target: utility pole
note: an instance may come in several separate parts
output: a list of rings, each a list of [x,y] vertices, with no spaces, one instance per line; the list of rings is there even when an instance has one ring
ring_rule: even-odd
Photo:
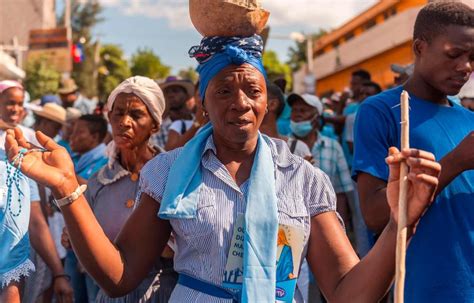
[[[71,0],[64,0],[65,2],[64,24],[64,25],[67,30],[67,37],[68,41],[72,42],[72,38],[71,19]]]

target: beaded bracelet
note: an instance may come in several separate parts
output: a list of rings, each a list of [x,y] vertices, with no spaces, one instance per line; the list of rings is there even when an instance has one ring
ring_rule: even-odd
[[[22,174],[20,169],[25,155],[32,152],[43,152],[47,150],[43,149],[37,148],[29,150],[25,148],[22,148],[17,155],[13,158],[11,162],[7,161],[6,170],[7,176],[6,181],[7,189],[7,205],[6,207],[14,217],[18,217],[21,213],[22,209],[21,198],[25,195],[21,189],[20,185],[20,181]],[[12,210],[12,194],[13,186],[15,186],[18,192],[18,200],[17,200],[19,207],[16,213]]]

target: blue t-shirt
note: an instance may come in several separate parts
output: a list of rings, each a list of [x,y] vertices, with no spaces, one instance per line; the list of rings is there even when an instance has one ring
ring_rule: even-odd
[[[474,169],[459,175],[439,194],[429,209],[422,218],[407,251],[405,302],[474,302]],[[353,167],[353,176],[355,179],[360,171],[387,181],[389,171],[384,159],[388,153],[388,148],[392,146],[400,147],[400,101],[401,87],[397,87],[367,99],[361,106],[356,117],[354,142],[355,148]],[[455,148],[474,128],[474,114],[454,103],[450,107],[442,106],[411,96],[410,101],[410,146],[432,152],[438,161]]]
[[[286,99],[288,97],[285,97],[285,105],[283,110],[280,116],[278,117],[277,124],[278,133],[283,136],[290,136],[291,134],[290,124],[291,116],[291,108],[287,102]]]

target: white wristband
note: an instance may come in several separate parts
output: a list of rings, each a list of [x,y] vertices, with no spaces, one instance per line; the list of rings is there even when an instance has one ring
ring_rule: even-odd
[[[75,191],[68,196],[60,199],[58,200],[54,199],[54,204],[55,202],[56,206],[61,207],[72,203],[78,199],[86,190],[87,189],[87,185],[83,184],[85,185],[80,185]]]

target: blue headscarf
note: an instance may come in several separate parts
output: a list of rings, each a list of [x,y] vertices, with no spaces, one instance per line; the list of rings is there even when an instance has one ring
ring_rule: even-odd
[[[278,213],[275,183],[275,166],[270,145],[271,140],[259,133],[258,141],[249,181],[243,230],[243,257],[241,261],[241,266],[237,264],[236,269],[240,268],[243,273],[242,284],[235,287],[239,290],[237,296],[240,303],[261,302],[274,302],[276,285],[276,258],[277,252],[276,245],[278,229]],[[196,136],[185,145],[171,167],[160,206],[159,216],[164,219],[185,219],[196,218],[200,189],[203,183],[202,176],[201,160],[209,137],[213,134],[212,123],[207,123]],[[260,36],[244,37],[209,37],[202,40],[201,45],[193,47],[190,51],[190,55],[196,58],[200,64],[198,68],[201,77],[200,88],[200,94],[203,101],[210,80],[225,67],[234,64],[239,65],[247,63],[253,66],[266,77],[261,58],[263,44]],[[216,285],[190,277],[195,290],[201,291],[215,289]],[[179,283],[184,283],[181,274]]]
[[[199,63],[197,70],[200,75],[200,84],[199,88],[201,100],[204,100],[205,94],[209,83],[221,70],[230,65],[241,65],[246,63],[252,65],[266,77],[266,73],[262,63],[263,41],[261,37],[257,35],[247,37],[222,37],[218,36],[210,37],[205,37],[201,40],[201,44],[197,46],[193,46],[189,51],[190,57],[195,58]]]

